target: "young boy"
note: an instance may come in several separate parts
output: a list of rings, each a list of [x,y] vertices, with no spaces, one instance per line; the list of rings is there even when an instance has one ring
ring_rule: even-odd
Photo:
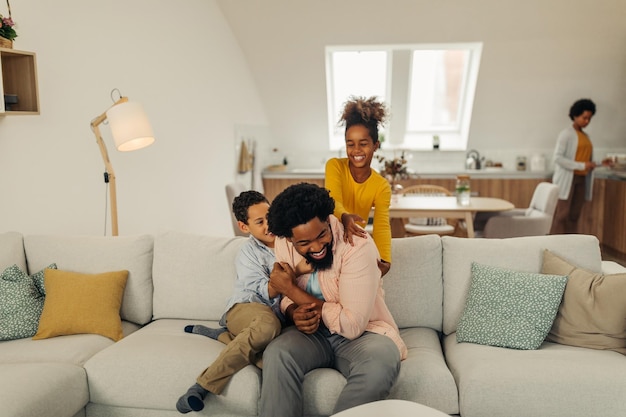
[[[198,376],[196,382],[176,403],[177,410],[181,413],[203,410],[204,400],[209,392],[219,395],[234,373],[251,363],[259,364],[264,349],[280,332],[285,319],[280,310],[280,296],[269,284],[269,279],[275,260],[273,249],[275,236],[269,232],[267,222],[269,203],[264,195],[255,191],[245,191],[233,200],[232,208],[240,230],[250,234],[250,238],[242,247],[235,261],[237,275],[234,294],[228,301],[225,312],[220,321],[222,328],[214,329],[199,325],[185,327],[185,332],[200,334],[221,341],[227,345],[214,362]],[[297,275],[307,272],[310,267],[305,262],[297,267]]]

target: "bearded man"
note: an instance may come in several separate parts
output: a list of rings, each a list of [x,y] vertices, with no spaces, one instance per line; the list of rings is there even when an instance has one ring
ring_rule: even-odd
[[[300,183],[287,188],[274,199],[268,213],[268,229],[276,235],[275,248],[276,263],[270,276],[270,286],[283,295],[281,309],[292,324],[267,346],[263,358],[263,380],[259,413],[263,417],[291,417],[304,415],[302,385],[305,374],[316,368],[334,368],[344,375],[347,382],[336,403],[334,413],[362,404],[387,398],[399,372],[400,361],[406,357],[406,347],[399,335],[398,328],[385,303],[382,287],[381,272],[377,265],[378,251],[370,236],[355,237],[351,245],[342,239],[344,232],[342,223],[333,215],[334,201],[327,190],[314,184]],[[295,267],[304,257],[312,266],[314,271],[296,278]]]

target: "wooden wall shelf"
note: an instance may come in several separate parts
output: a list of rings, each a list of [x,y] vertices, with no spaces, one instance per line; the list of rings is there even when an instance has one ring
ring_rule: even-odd
[[[39,103],[35,53],[4,48],[0,48],[0,116],[5,115],[35,115],[39,114]],[[10,105],[9,109],[5,108],[5,104],[4,95],[10,95],[17,96],[18,103]]]

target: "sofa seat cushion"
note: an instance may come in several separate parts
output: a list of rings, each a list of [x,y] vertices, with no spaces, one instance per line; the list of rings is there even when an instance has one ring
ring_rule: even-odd
[[[542,266],[544,248],[558,255],[567,256],[578,261],[581,267],[596,272],[601,271],[602,265],[599,241],[595,236],[587,235],[549,235],[499,239],[473,239],[459,238],[446,236],[442,237],[443,259],[443,331],[446,335],[456,332],[457,326],[464,309],[471,281],[471,266],[472,262],[523,272],[540,273]]]
[[[408,348],[408,357],[401,364],[400,374],[390,393],[389,398],[413,401],[435,408],[450,414],[458,414],[458,394],[454,379],[446,364],[437,332],[428,328],[408,328],[401,330],[401,336]],[[333,369],[323,368],[313,370],[305,376],[303,388],[304,396],[304,414],[308,416],[327,415],[331,414],[341,391],[346,384],[346,380],[341,373]]]
[[[460,414],[464,417],[504,416],[511,417],[545,416],[556,417],[626,416],[626,402],[623,397],[626,390],[626,359],[617,352],[588,349],[545,342],[538,350],[518,350],[467,343],[457,343],[455,333],[445,337],[444,350],[448,364],[457,383],[459,391]]]
[[[400,374],[390,394],[389,398],[414,401],[442,411],[448,414],[458,414],[458,393],[455,381],[445,361],[438,333],[428,328],[408,328],[400,330],[401,336],[408,348],[408,357],[402,362]]]
[[[83,409],[89,400],[89,395],[86,375],[83,368],[74,364],[51,363],[2,363],[0,367],[0,400],[2,416],[21,417],[43,416],[48,417],[62,417],[73,416]]]
[[[47,339],[37,340],[26,338],[0,342],[0,363],[49,362],[57,362],[68,363],[82,366],[86,361],[96,353],[108,347],[114,343],[111,339],[100,335],[90,334],[79,334],[75,335],[61,336]],[[123,321],[122,326],[125,335],[131,334],[139,328],[136,324]]]
[[[218,327],[218,322],[192,322],[185,320],[162,319],[153,322],[93,356],[85,365],[88,376],[91,403],[103,406],[129,408],[168,410],[176,414],[175,404],[178,399],[195,381],[197,377],[218,355],[224,347],[222,343],[203,336],[184,332],[184,326],[191,324],[203,324],[210,327]],[[210,395],[206,401],[206,410],[210,410],[209,415],[257,415],[257,404],[260,397],[261,371],[254,366],[250,365],[235,374],[220,396]]]

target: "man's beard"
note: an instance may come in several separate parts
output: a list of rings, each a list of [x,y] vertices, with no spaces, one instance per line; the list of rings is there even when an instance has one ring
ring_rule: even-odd
[[[322,259],[316,259],[312,257],[308,252],[304,256],[315,269],[316,270],[325,270],[330,269],[333,263],[332,241],[325,245],[326,252],[326,256]]]

